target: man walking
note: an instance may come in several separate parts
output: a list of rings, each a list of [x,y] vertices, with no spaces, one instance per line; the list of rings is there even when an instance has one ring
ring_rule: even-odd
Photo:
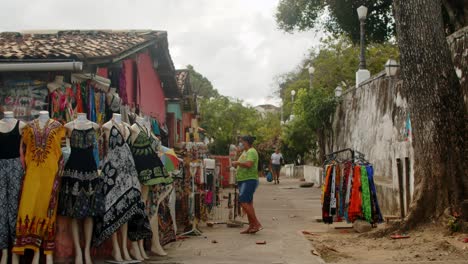
[[[279,179],[282,161],[283,161],[283,157],[279,150],[279,148],[276,148],[274,153],[271,156],[271,160],[270,162],[271,168],[273,175],[273,179],[275,184],[279,184]]]

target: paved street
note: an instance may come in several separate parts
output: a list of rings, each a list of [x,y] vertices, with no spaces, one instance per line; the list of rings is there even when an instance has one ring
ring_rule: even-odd
[[[171,244],[167,249],[170,257],[164,258],[153,258],[152,263],[181,264],[188,263],[193,264],[204,263],[235,264],[239,263],[292,264],[322,263],[321,259],[311,254],[311,245],[302,235],[300,231],[313,221],[315,216],[320,214],[319,190],[315,188],[298,188],[299,180],[283,180],[280,185],[274,185],[263,180],[255,196],[255,204],[259,218],[265,228],[256,235],[239,235],[240,228],[229,228],[224,225],[219,225],[211,228],[204,225],[200,226],[207,238],[195,237]],[[257,245],[256,241],[266,240],[267,245]],[[213,244],[211,240],[215,240],[219,243]]]

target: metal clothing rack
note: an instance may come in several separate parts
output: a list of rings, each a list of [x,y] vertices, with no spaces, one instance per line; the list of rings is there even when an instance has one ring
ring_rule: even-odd
[[[351,148],[347,148],[345,149],[339,150],[325,155],[325,163],[327,163],[327,161],[333,160],[337,160],[337,155],[341,153],[348,152],[348,150],[351,154],[351,159],[353,162],[353,163],[358,160],[364,161],[368,162],[367,161],[365,158],[365,154],[363,154],[363,153]]]
[[[190,217],[192,221],[192,226],[191,230],[180,235],[181,236],[191,235],[192,236],[202,236],[203,232],[198,229],[198,224],[199,220],[196,216],[195,209],[195,201],[196,203],[195,194],[196,193],[195,182],[196,170],[192,170],[195,168],[199,168],[201,163],[197,163],[191,162],[190,166],[191,186],[191,193],[189,197],[190,201]]]

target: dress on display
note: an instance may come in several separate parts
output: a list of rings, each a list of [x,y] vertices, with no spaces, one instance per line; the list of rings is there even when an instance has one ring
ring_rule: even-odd
[[[152,216],[156,214],[158,215],[159,233],[159,239],[161,246],[163,246],[172,242],[176,241],[176,236],[174,228],[174,225],[169,204],[170,195],[169,195],[157,206],[158,201],[162,194],[166,193],[170,185],[158,184],[159,185],[154,185],[150,194],[151,207],[150,212]]]
[[[173,181],[169,176],[162,162],[156,153],[157,145],[154,138],[150,135],[148,130],[136,123],[140,130],[139,134],[131,146],[133,156],[138,174],[139,179],[141,184],[146,185],[153,185],[163,183],[169,183]]]
[[[0,132],[0,209],[2,213],[0,215],[0,249],[8,249],[11,242],[12,244],[16,236],[16,227],[19,195],[24,173],[23,167],[21,163],[19,149],[20,149],[21,135],[19,129],[19,125],[20,121],[17,121],[15,127],[9,132],[4,133]]]
[[[104,211],[104,196],[102,192],[102,178],[98,175],[97,166],[94,155],[94,145],[96,138],[96,133],[94,129],[80,130],[74,128],[71,133],[70,141],[71,149],[71,154],[65,166],[65,170],[61,179],[61,186],[59,196],[58,214],[64,216],[80,219],[102,215]]]
[[[145,206],[141,198],[140,185],[129,145],[125,140],[124,136],[114,124],[110,131],[108,142],[108,152],[104,160],[102,172],[103,176],[103,192],[105,196],[105,210],[102,217],[96,217],[96,223],[94,231],[94,238],[93,243],[97,246],[101,244],[114,233],[124,224],[136,222],[145,224],[135,232],[128,232],[129,239],[133,241],[153,236],[151,230],[145,211]],[[131,131],[125,128],[128,133]]]
[[[59,122],[50,119],[41,130],[38,119],[26,126],[23,133],[23,142],[26,147],[25,157],[26,169],[22,190],[16,228],[16,238],[13,249],[13,253],[23,255],[25,249],[31,249],[38,252],[41,246],[44,250],[44,254],[52,254],[55,248],[55,230],[57,207],[57,194],[59,182],[59,174],[63,166],[61,148],[61,142],[65,135],[65,129]]]

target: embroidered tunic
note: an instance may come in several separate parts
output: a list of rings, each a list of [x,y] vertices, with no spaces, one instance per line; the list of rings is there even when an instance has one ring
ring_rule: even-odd
[[[13,253],[23,255],[25,249],[31,249],[37,252],[42,246],[44,250],[44,254],[52,254],[55,248],[55,231],[57,200],[58,178],[62,165],[61,141],[65,135],[65,128],[58,122],[50,119],[42,130],[37,119],[25,127],[23,134],[23,141],[26,147],[25,158],[26,167],[19,208],[16,229],[16,238],[13,249]]]

